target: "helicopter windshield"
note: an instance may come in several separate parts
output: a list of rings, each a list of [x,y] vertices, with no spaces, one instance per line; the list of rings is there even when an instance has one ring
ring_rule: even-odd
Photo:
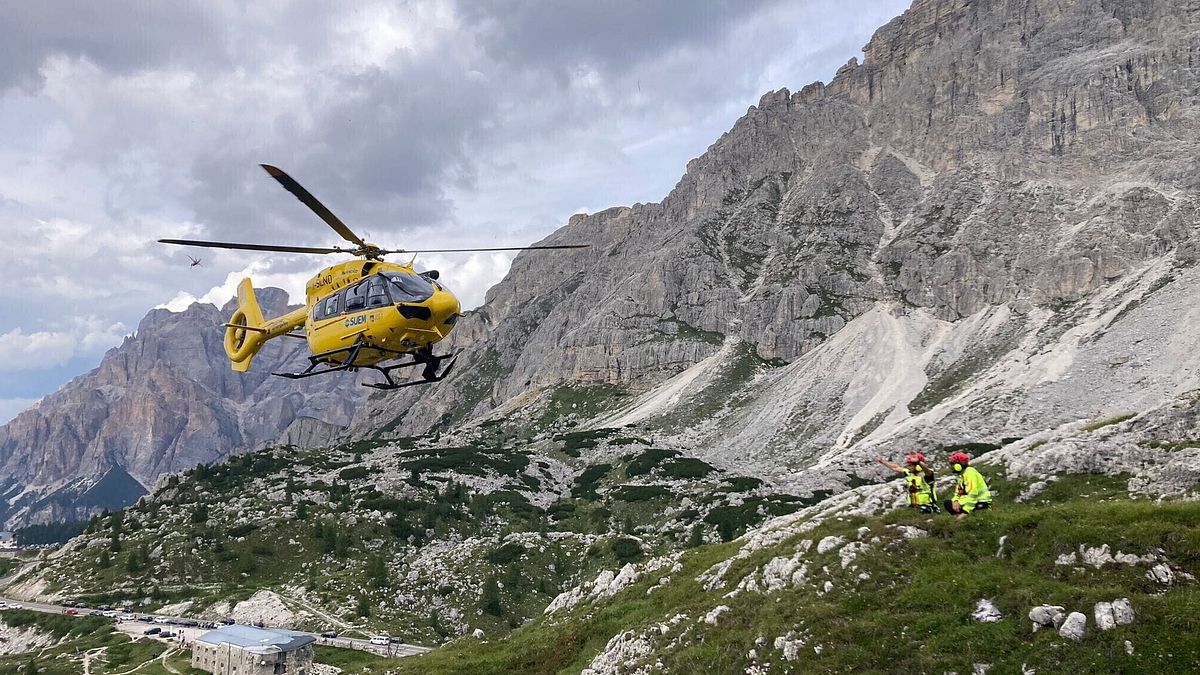
[[[389,272],[382,274],[391,281],[391,295],[394,302],[421,302],[432,296],[434,292],[434,287],[426,278],[413,274],[398,272]]]

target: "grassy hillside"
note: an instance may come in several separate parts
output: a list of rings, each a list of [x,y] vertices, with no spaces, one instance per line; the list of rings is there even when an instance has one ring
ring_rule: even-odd
[[[1200,663],[1200,591],[1191,578],[1200,568],[1200,503],[1157,503],[1128,499],[1119,478],[1071,475],[1055,483],[1030,503],[1013,503],[1021,487],[993,477],[998,508],[963,521],[899,510],[872,517],[840,515],[733,560],[724,576],[726,583],[709,591],[697,578],[716,564],[734,557],[743,541],[702,547],[681,556],[682,567],[664,587],[657,584],[666,571],[654,571],[610,599],[537,620],[500,641],[481,643],[466,637],[441,650],[396,664],[402,673],[578,673],[621,631],[628,631],[621,673],[643,664],[660,663],[662,672],[686,673],[783,672],[971,672],[976,664],[990,664],[996,673],[1039,672],[1122,673],[1181,672],[1180,665]],[[1058,556],[1105,544],[1115,553],[1151,554],[1175,571],[1176,583],[1167,586],[1147,577],[1149,564],[1055,565]],[[1089,630],[1081,643],[1070,642],[1048,628],[1034,634],[1027,612],[1043,602],[1087,614]],[[747,577],[762,583],[764,566],[774,558],[807,562],[805,581],[768,592],[745,588],[726,598]],[[1137,615],[1134,623],[1101,633],[1093,623],[1094,604],[1128,596]],[[993,601],[1004,617],[994,624],[970,619],[980,598]],[[814,541],[840,535],[847,543],[819,553]],[[719,606],[729,607],[708,623],[703,618]],[[843,552],[861,547],[843,568]]]
[[[173,476],[154,494],[123,511],[94,519],[62,555],[45,560],[20,581],[42,578],[54,594],[95,604],[129,602],[144,610],[189,600],[189,615],[227,616],[232,606],[264,588],[278,593],[292,612],[309,614],[293,627],[367,634],[383,632],[428,645],[481,628],[490,635],[504,633],[537,615],[559,593],[600,571],[710,541],[729,540],[769,517],[794,511],[804,505],[797,497],[776,493],[755,478],[727,474],[697,459],[618,430],[551,430],[524,440],[500,424],[490,424],[454,436],[370,441],[321,450],[272,448]]]
[[[0,622],[13,629],[34,630],[53,637],[55,641],[52,645],[33,652],[0,657],[0,673],[19,675],[75,675],[84,672],[83,661],[86,655],[89,672],[96,675],[198,675],[204,672],[190,668],[190,652],[170,648],[166,643],[147,638],[135,640],[113,628],[110,620],[96,617],[73,617],[22,610],[7,610],[0,614]],[[164,661],[172,667],[167,668]]]

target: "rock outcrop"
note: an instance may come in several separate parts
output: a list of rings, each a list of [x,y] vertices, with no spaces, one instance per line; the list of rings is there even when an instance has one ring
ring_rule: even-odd
[[[349,438],[417,434],[489,415],[520,417],[569,389],[570,407],[585,426],[639,426],[719,466],[753,472],[802,493],[816,494],[883,477],[864,451],[979,443],[991,447],[1084,420],[1153,410],[1200,387],[1200,267],[1200,183],[1197,158],[1200,12],[1187,0],[920,0],[884,28],[828,82],[769,92],[707,150],[662,201],[574,216],[543,243],[584,242],[592,248],[561,254],[524,253],[478,309],[462,319],[442,348],[462,351],[454,374],[436,386],[376,395],[355,410],[361,395],[334,394],[339,378],[279,383],[265,376],[272,365],[302,356],[302,344],[271,344],[250,377],[227,371],[216,331],[204,333],[182,318],[158,311],[98,368],[0,430],[2,493],[26,521],[35,510],[65,518],[78,508],[35,503],[66,487],[81,495],[112,470],[115,483],[147,485],[159,474],[270,441],[328,444],[349,424]],[[207,328],[220,320],[214,308],[194,307],[185,313]]]
[[[769,93],[699,158],[662,202],[575,216],[545,242],[587,242],[591,249],[560,256],[522,254],[480,309],[461,322],[450,347],[464,350],[457,373],[433,391],[395,393],[364,405],[350,433],[373,434],[381,417],[396,418],[396,433],[409,434],[544,398],[564,385],[597,399],[615,393],[642,395],[607,400],[620,413],[593,421],[598,425],[638,424],[681,435],[710,461],[732,463],[811,491],[849,485],[853,473],[871,474],[861,449],[1013,439],[1080,419],[1149,409],[1200,385],[1200,312],[1193,298],[1200,287],[1196,142],[1200,13],[1185,0],[1075,1],[921,0],[873,36],[862,63],[852,59],[831,82]]]

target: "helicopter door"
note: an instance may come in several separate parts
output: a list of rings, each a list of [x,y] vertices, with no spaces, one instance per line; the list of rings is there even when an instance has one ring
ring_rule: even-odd
[[[367,308],[368,287],[366,283],[360,283],[346,289],[345,294],[345,312],[350,313],[360,311]]]
[[[373,275],[367,283],[367,306],[373,308],[387,306],[391,304],[387,289],[388,283],[386,279],[378,275]]]

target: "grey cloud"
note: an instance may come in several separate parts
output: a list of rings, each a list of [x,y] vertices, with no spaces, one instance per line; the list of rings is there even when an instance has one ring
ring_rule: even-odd
[[[145,2],[141,0],[108,0],[104,2],[74,2],[67,0],[42,0],[37,2],[11,2],[0,4],[0,69],[0,91],[15,86],[36,90],[40,85],[39,68],[48,56],[61,55],[72,58],[85,57],[110,72],[121,73],[152,68],[174,63],[203,61],[215,65],[230,65],[224,54],[224,30],[221,19],[207,8],[208,3]]]
[[[569,78],[570,70],[580,65],[622,73],[642,61],[683,45],[703,45],[727,32],[733,24],[743,21],[771,2],[727,0],[682,3],[668,0],[633,1],[627,0],[564,0],[555,2],[533,3],[520,0],[504,0],[493,2],[461,2],[458,9],[468,21],[480,25],[483,47],[492,58],[522,66],[556,69],[561,82]]]
[[[413,226],[438,223],[448,216],[451,206],[445,196],[445,185],[470,185],[475,170],[472,149],[493,116],[498,98],[487,81],[471,75],[472,65],[460,59],[450,45],[444,45],[415,61],[407,53],[398,54],[386,69],[372,69],[337,81],[333,105],[309,111],[313,119],[311,126],[293,123],[287,111],[262,111],[280,115],[281,123],[272,126],[276,133],[253,148],[222,145],[193,158],[191,172],[196,179],[190,199],[199,218],[214,234],[245,233],[244,224],[252,223],[257,232],[276,241],[319,242],[336,238],[317,219],[254,164],[274,162],[290,173],[360,234],[365,230],[382,242],[384,232],[396,235]]]
[[[766,89],[799,86],[845,62],[866,40],[861,18],[902,0],[779,2],[464,2],[457,6],[457,32],[425,34],[419,49],[400,48],[376,66],[345,59],[345,13],[361,10],[331,3],[291,2],[280,7],[117,1],[101,4],[58,2],[0,9],[0,27],[10,40],[0,45],[0,96],[15,83],[37,97],[39,65],[50,55],[84,56],[102,71],[84,81],[88,88],[61,87],[78,106],[38,99],[69,133],[69,149],[47,149],[64,188],[105,194],[105,213],[64,213],[62,200],[0,204],[0,228],[32,218],[72,217],[99,232],[136,224],[142,233],[199,222],[208,238],[267,243],[335,244],[337,236],[256,166],[265,161],[287,169],[361,235],[382,244],[414,248],[442,236],[462,243],[514,243],[541,238],[575,209],[661,199],[686,166]],[[55,296],[53,288],[0,301],[0,308],[49,307],[61,312],[102,314],[134,326],[147,308],[184,289],[198,296],[254,258],[240,253],[204,251],[205,266],[188,270],[182,251],[148,243],[136,251],[122,252],[123,241],[98,245],[93,258],[79,257],[79,271],[107,291],[101,302]],[[187,73],[186,98],[109,86],[112,76],[168,69]],[[272,257],[272,273],[313,271],[331,258]],[[47,326],[53,317],[33,312],[18,322],[27,331]],[[684,134],[653,141],[676,128]],[[494,280],[481,273],[472,283]]]

